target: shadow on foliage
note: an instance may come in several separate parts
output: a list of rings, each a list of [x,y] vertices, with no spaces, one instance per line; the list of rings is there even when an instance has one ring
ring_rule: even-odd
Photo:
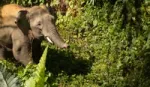
[[[147,50],[144,50],[139,54],[137,59],[135,60],[134,61],[134,65],[131,66],[133,66],[128,73],[126,81],[126,86],[124,87],[149,87],[150,83],[150,49],[145,49]],[[129,70],[129,67],[128,68]]]
[[[49,49],[49,52],[48,53],[46,66],[48,71],[49,71],[55,75],[57,75],[59,73],[63,72],[69,75],[78,74],[87,74],[90,70],[92,63],[92,62],[87,60],[83,60],[83,58],[75,58],[74,54],[73,53],[69,51],[65,51],[59,50]]]
[[[140,61],[143,61],[142,73],[143,73],[144,78],[146,78],[150,80],[150,49],[148,49],[142,52],[142,58],[144,58]]]

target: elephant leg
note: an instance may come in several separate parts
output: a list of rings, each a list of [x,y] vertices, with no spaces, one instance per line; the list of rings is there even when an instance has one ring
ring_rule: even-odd
[[[32,57],[31,56],[32,55],[31,52],[29,48],[30,47],[29,44],[25,44],[24,42],[23,44],[19,44],[19,42],[15,42],[13,43],[13,54],[16,60],[27,66],[26,65],[30,62],[32,63]],[[18,44],[17,44],[18,43]]]
[[[15,31],[14,31],[12,35],[12,39],[13,47],[12,48],[13,54],[16,60],[20,62],[25,65],[26,65],[31,62],[32,63],[33,62],[32,59],[31,48],[31,44],[27,36],[24,36],[24,34],[22,34],[22,32],[18,30],[17,30]]]
[[[35,63],[39,63],[40,58],[42,55],[41,41],[42,40],[38,40],[34,39],[32,43],[32,56],[33,60]]]

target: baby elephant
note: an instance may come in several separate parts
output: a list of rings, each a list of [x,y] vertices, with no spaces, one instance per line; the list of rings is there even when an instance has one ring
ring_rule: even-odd
[[[48,9],[44,5],[40,6],[34,6],[30,8],[26,8],[15,4],[10,4],[3,6],[1,9],[1,15],[0,34],[0,59],[4,59],[6,57],[7,53],[5,52],[10,51],[11,51],[16,60],[20,62],[25,65],[26,65],[30,62],[38,62],[38,60],[41,56],[42,52],[41,51],[41,41],[45,38],[48,42],[53,43],[59,47],[62,48],[67,48],[68,46],[60,36],[54,23],[54,17],[50,14]]]

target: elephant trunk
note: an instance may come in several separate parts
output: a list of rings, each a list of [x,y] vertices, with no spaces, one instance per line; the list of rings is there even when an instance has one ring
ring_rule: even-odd
[[[48,29],[43,33],[46,39],[49,43],[53,43],[59,47],[62,48],[67,48],[68,46],[69,45],[65,43],[64,40],[63,40],[55,27],[55,26],[50,25],[46,25],[49,26],[50,29]]]

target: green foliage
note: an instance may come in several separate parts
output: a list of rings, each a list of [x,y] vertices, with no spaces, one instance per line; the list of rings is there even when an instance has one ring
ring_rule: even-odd
[[[22,80],[22,86],[26,82],[35,86],[34,81],[40,81],[39,85],[44,85],[47,87],[109,87],[149,87],[150,83],[150,58],[149,60],[150,52],[150,30],[149,4],[149,0],[87,0],[66,0],[69,6],[66,15],[61,15],[61,13],[57,11],[57,19],[56,24],[60,33],[70,45],[70,48],[66,50],[58,49],[54,46],[50,45],[47,57],[46,66],[47,71],[45,73],[45,61],[37,65],[28,65],[25,69],[21,68],[18,71],[18,75]],[[48,4],[48,2],[37,0],[30,2],[31,0],[22,0],[17,4],[21,4],[25,6],[31,6],[37,4]],[[52,0],[51,5],[57,8],[58,4],[59,4],[58,0]],[[42,46],[48,45],[47,43],[43,41]],[[46,55],[47,53],[42,54]],[[34,2],[37,1],[37,3]]]
[[[1,0],[0,3],[1,4],[5,4],[12,3],[21,5],[26,6],[31,6],[40,4],[49,3],[51,1],[41,0]]]
[[[105,87],[115,87],[113,86],[122,87],[135,87],[139,85],[139,87],[147,87],[149,80],[143,76],[147,74],[143,74],[143,70],[146,65],[145,61],[147,61],[147,57],[143,56],[145,54],[145,50],[149,49],[149,40],[147,39],[149,34],[148,26],[147,24],[149,19],[145,19],[145,10],[142,10],[142,2],[138,1],[128,1],[124,2],[119,0],[113,1],[105,0],[107,1],[99,0],[104,3],[98,5],[96,4],[92,4],[88,2],[84,7],[79,6],[83,4],[74,4],[74,7],[69,9],[65,17],[58,14],[57,26],[58,24],[60,31],[64,30],[63,36],[69,39],[71,46],[70,51],[71,49],[77,58],[82,58],[86,59],[91,62],[92,66],[90,72],[86,75],[80,76],[76,75],[72,77],[68,77],[68,79],[62,82],[64,86],[62,87],[73,87],[79,86],[87,87],[87,83],[89,87],[94,87],[98,86]],[[88,0],[93,3],[96,0]],[[78,16],[73,17],[75,12]],[[80,8],[73,10],[72,9],[76,7]],[[67,77],[63,76],[62,79]],[[67,35],[65,34],[67,31]],[[69,78],[69,83],[68,81]]]
[[[48,79],[46,78],[45,77],[45,67],[46,59],[48,48],[48,46],[47,46],[44,51],[39,63],[36,67],[36,71],[34,71],[30,78],[27,80],[26,81],[24,85],[24,87],[44,87],[45,84],[43,83]]]
[[[0,82],[0,86],[5,87],[49,87],[48,83],[46,83],[48,78],[50,78],[50,73],[46,72],[45,70],[46,70],[45,66],[47,54],[48,49],[48,45],[45,49],[38,65],[32,65],[30,64],[25,67],[27,68],[25,68],[21,66],[17,68],[16,67],[14,64],[9,63],[5,61],[1,61],[0,64],[0,77],[1,81]],[[18,77],[17,74],[12,74],[14,73],[18,73]],[[20,79],[20,80],[18,79],[19,77]]]
[[[16,74],[12,73],[15,71],[13,71],[14,67],[10,66],[13,65],[5,61],[2,62],[1,60],[0,65],[0,87],[20,87],[21,85],[20,86],[20,81]]]

